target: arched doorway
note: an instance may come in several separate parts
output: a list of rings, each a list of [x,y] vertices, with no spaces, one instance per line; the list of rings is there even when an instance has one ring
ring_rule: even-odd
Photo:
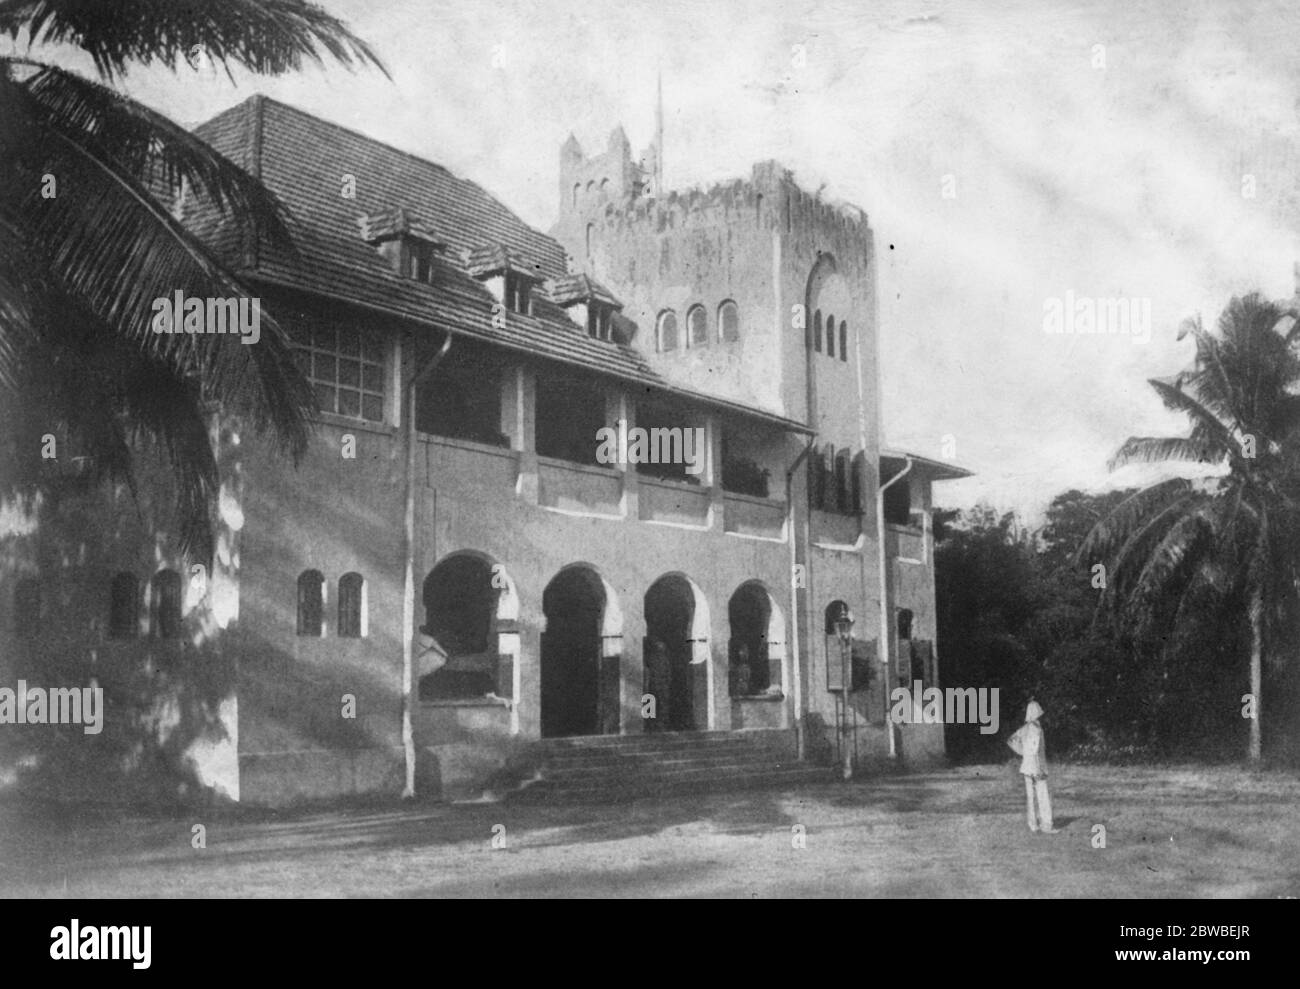
[[[732,696],[752,696],[781,690],[782,684],[782,668],[784,644],[784,621],[767,588],[756,580],[741,585],[729,600],[728,609],[730,635],[729,644],[730,691]]]
[[[540,715],[542,737],[551,737],[618,733],[619,703],[619,661],[621,653],[621,634],[612,590],[593,568],[579,565],[565,568],[552,579],[542,595],[546,626],[541,638],[541,682]]]
[[[427,575],[421,592],[425,618],[419,629],[418,694],[421,700],[460,699],[490,695],[513,696],[513,665],[517,652],[515,623],[518,616],[518,599],[513,584],[501,566],[476,553],[459,552],[440,561]]]
[[[709,723],[708,626],[707,606],[698,588],[684,575],[668,574],[656,581],[645,594],[644,605],[646,636],[644,651],[646,692],[655,696],[656,718],[646,724],[649,731],[681,731],[707,728]]]

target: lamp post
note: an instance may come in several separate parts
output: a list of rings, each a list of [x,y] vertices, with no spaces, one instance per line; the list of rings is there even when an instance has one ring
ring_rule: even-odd
[[[854,619],[848,605],[842,604],[834,617],[834,627],[840,645],[841,659],[841,683],[843,710],[841,727],[843,762],[842,774],[845,780],[851,779],[853,774],[853,763],[856,745],[851,748],[849,743],[850,721],[852,714],[850,695],[851,683],[851,648]]]

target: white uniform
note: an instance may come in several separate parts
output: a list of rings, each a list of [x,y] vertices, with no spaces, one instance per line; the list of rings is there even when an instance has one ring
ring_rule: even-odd
[[[1009,744],[1022,758],[1020,770],[1025,779],[1028,825],[1031,831],[1055,832],[1047,782],[1047,773],[1043,730],[1037,722],[1043,712],[1037,703],[1031,701],[1026,711],[1026,723],[1009,740]]]

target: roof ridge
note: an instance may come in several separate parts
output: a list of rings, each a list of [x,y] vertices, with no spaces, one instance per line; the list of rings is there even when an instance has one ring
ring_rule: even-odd
[[[292,113],[346,133],[428,166],[435,168],[460,181],[472,183],[482,189],[474,180],[461,177],[444,165],[416,153],[396,146],[359,130],[352,128],[262,93],[258,91],[229,109],[235,109],[258,100],[264,113],[265,104],[271,104]],[[486,195],[493,195],[483,189]]]

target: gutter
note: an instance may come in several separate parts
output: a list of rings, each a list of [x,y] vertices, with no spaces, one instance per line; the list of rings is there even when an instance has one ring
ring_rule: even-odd
[[[429,378],[451,348],[453,335],[447,333],[438,351],[417,368],[403,390],[405,402],[405,427],[403,434],[405,461],[404,568],[402,647],[403,702],[401,727],[405,766],[404,800],[415,796],[416,755],[413,731],[413,708],[415,700],[414,657],[415,592],[414,587],[416,435],[415,421],[416,394],[420,385]]]
[[[790,610],[791,618],[790,647],[797,758],[798,762],[803,761],[805,754],[804,720],[802,706],[802,687],[797,584],[794,578],[797,571],[797,542],[794,530],[794,505],[792,497],[792,488],[794,475],[809,455],[815,440],[815,436],[810,436],[801,452],[786,472],[785,496],[787,507],[786,520],[787,532],[790,545]]]
[[[906,463],[903,469],[886,483],[880,486],[877,493],[877,525],[879,548],[880,608],[880,631],[878,655],[882,666],[882,677],[887,677],[890,657],[889,645],[891,626],[889,611],[888,578],[888,566],[884,509],[885,492],[894,484],[906,478],[914,466],[914,459],[906,454]],[[883,690],[886,716],[885,720],[889,742],[889,755],[892,761],[898,757],[897,742],[897,727],[889,718],[889,689]]]

